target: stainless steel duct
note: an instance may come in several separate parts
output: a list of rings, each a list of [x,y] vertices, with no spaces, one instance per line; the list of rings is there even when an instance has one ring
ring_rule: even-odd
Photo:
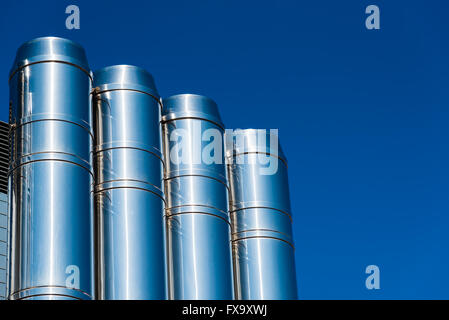
[[[223,144],[223,128],[216,104],[207,97],[189,94],[173,96],[163,100],[163,115],[162,119],[165,157],[166,161],[165,176],[166,212],[169,282],[170,299],[233,299],[232,266],[230,248],[230,223],[228,213],[226,172],[224,163]],[[216,144],[214,157],[219,161],[204,162],[204,152],[208,151],[211,143]]]
[[[104,68],[94,73],[94,109],[95,147],[94,151],[96,182],[95,189],[95,209],[97,237],[99,299],[166,299],[166,281],[164,240],[162,174],[163,167],[160,130],[161,104],[152,75],[140,68],[126,65],[119,65]]]
[[[92,184],[91,149],[92,144],[90,91],[91,87],[91,77],[84,49],[74,42],[62,38],[46,37],[27,42],[19,48],[9,77],[10,91],[11,156],[9,177],[10,181],[11,239],[9,290],[9,299],[92,299],[94,290],[93,275],[93,224],[91,188]]]
[[[296,275],[295,268],[291,221],[291,215],[287,171],[287,163],[281,148],[277,148],[277,136],[272,136],[264,130],[249,129],[236,131],[227,138],[228,175],[230,183],[230,210],[232,225],[232,242],[236,293],[237,299],[265,299],[274,300],[297,299]]]
[[[7,175],[9,164],[9,124],[0,121],[0,300],[4,300],[6,297],[7,267],[8,225],[8,202],[7,198],[8,190]]]

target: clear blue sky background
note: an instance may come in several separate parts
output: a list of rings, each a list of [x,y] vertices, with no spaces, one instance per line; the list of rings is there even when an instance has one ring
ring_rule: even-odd
[[[187,92],[208,95],[218,102],[224,122],[230,128],[279,128],[282,145],[289,161],[289,173],[293,212],[299,296],[303,299],[449,298],[449,9],[447,1],[311,0],[307,1],[238,1],[234,0],[145,1],[0,1],[0,119],[7,120],[8,92],[8,73],[17,48],[25,41],[40,36],[63,36],[84,45],[92,70],[114,64],[136,64],[153,73],[162,96]],[[370,4],[379,5],[381,12],[381,31],[368,31],[365,27],[365,7]],[[76,3],[81,9],[81,30],[65,30],[65,7]],[[377,264],[381,271],[381,289],[376,291],[365,289],[365,266]]]

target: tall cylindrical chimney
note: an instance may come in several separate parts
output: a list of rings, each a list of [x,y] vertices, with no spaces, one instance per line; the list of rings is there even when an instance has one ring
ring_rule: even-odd
[[[95,190],[95,207],[98,265],[99,299],[166,299],[166,273],[164,241],[162,174],[163,168],[160,127],[161,105],[152,75],[136,66],[118,65],[104,68],[94,73],[94,118],[95,140],[94,156],[96,181]]]
[[[9,176],[10,181],[11,235],[9,299],[92,299],[94,290],[93,276],[92,205],[91,188],[92,184],[91,149],[92,145],[90,92],[91,88],[91,77],[84,49],[74,42],[62,38],[46,37],[27,42],[19,48],[9,77],[10,91],[11,160]]]
[[[236,130],[233,135],[227,136],[228,175],[230,183],[230,210],[232,225],[232,241],[236,294],[238,299],[252,299],[284,300],[297,298],[296,276],[292,235],[290,202],[289,195],[287,173],[287,162],[278,144],[278,137],[264,130]]]
[[[228,213],[226,172],[224,163],[223,140],[223,128],[216,104],[210,99],[203,96],[187,94],[173,96],[163,100],[163,116],[162,120],[166,166],[165,175],[166,211],[169,282],[170,299],[233,299],[232,266],[230,248],[230,223]]]

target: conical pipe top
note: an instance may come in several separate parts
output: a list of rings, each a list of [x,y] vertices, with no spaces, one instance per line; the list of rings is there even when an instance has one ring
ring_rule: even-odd
[[[10,72],[10,78],[20,69],[28,65],[43,62],[61,62],[74,65],[80,68],[84,71],[89,74],[90,69],[88,64],[86,55],[83,47],[77,43],[67,39],[55,37],[41,37],[28,41],[21,45],[17,51],[15,60]]]
[[[162,119],[164,122],[174,120],[186,118],[195,118],[212,122],[222,128],[224,128],[218,109],[217,104],[211,99],[205,96],[193,94],[179,94],[163,99],[163,106]]]
[[[98,70],[94,72],[94,80],[93,85],[98,91],[119,90],[131,90],[140,91],[151,95],[157,99],[159,99],[159,95],[155,83],[153,76],[149,72],[142,68],[131,65],[113,65]]]
[[[244,154],[253,153],[259,153],[277,157],[287,164],[287,160],[279,142],[278,134],[268,129],[239,129],[229,133],[227,131],[226,142],[226,157],[233,157]]]

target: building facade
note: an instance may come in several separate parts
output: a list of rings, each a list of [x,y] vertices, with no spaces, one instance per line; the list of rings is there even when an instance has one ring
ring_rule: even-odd
[[[9,129],[9,124],[0,121],[0,300],[4,300],[6,296],[7,262],[7,240],[8,236],[7,227],[8,223],[7,214],[8,210],[7,197],[7,176],[9,161],[9,141],[8,137]]]

